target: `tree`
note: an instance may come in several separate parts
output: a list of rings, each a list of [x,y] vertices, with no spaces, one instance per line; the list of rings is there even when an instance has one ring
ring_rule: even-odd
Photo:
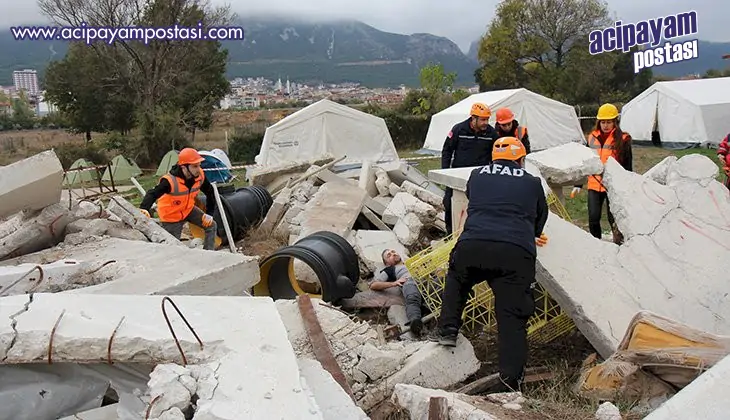
[[[29,129],[34,127],[36,114],[31,108],[28,99],[23,91],[21,91],[18,98],[12,99],[12,107],[13,111],[12,118],[13,123],[16,128]]]
[[[465,93],[462,91],[454,91],[453,86],[457,76],[455,72],[445,73],[443,65],[430,63],[421,68],[419,77],[420,79],[421,89],[409,91],[406,96],[401,107],[405,111],[417,115],[432,115],[449,106],[454,103],[455,95],[463,98]]]
[[[223,96],[227,88],[221,80],[224,76],[226,55],[221,53],[219,43],[215,41],[156,39],[147,42],[117,38],[112,44],[102,42],[94,43],[93,48],[97,58],[107,66],[108,81],[127,87],[133,101],[137,124],[141,131],[142,149],[137,157],[140,162],[156,162],[169,150],[170,140],[167,129],[171,115],[179,119],[175,123],[182,127],[204,127],[207,123],[206,117]],[[214,8],[202,0],[154,0],[141,4],[136,0],[116,0],[110,4],[107,0],[86,0],[83,7],[78,7],[78,0],[39,0],[39,6],[44,14],[60,25],[78,26],[83,22],[90,26],[103,27],[143,27],[170,28],[176,24],[185,27],[196,27],[200,21],[204,31],[213,26],[225,26],[232,21],[233,16],[227,7]]]

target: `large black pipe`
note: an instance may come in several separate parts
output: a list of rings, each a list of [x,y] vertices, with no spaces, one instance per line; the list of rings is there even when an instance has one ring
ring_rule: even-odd
[[[355,251],[346,239],[334,233],[326,231],[319,231],[301,239],[293,245],[281,248],[260,262],[260,281],[254,287],[254,296],[271,296],[274,300],[281,299],[292,299],[305,293],[299,285],[293,268],[294,260],[300,260],[312,268],[319,280],[321,286],[322,294],[313,296],[318,297],[327,302],[335,303],[341,299],[353,297],[356,291],[356,286],[359,279],[359,261]]]
[[[234,241],[242,239],[250,229],[258,225],[265,217],[270,208],[273,204],[273,198],[266,188],[259,186],[254,186],[244,187],[236,189],[232,186],[218,187],[221,200]],[[221,216],[221,209],[217,207],[213,215],[218,228],[216,234],[221,238],[223,245],[228,243],[227,237]],[[205,196],[201,194],[200,198],[203,204],[206,204]]]

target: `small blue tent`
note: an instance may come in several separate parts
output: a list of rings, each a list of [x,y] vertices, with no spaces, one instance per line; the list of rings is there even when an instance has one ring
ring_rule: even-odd
[[[201,163],[201,168],[205,170],[205,175],[208,180],[213,183],[226,183],[231,181],[234,176],[231,172],[229,166],[211,152],[201,151],[200,154],[205,160]]]

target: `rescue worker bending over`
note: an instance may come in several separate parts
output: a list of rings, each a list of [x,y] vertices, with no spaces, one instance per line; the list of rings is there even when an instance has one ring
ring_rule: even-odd
[[[543,246],[548,240],[542,232],[548,216],[548,207],[540,179],[529,174],[523,169],[526,150],[519,140],[513,137],[505,137],[495,141],[492,164],[473,170],[467,184],[468,207],[465,225],[450,256],[439,322],[438,343],[447,346],[455,346],[462,322],[461,318],[469,293],[476,284],[487,281],[494,295],[496,316],[498,327],[498,347],[500,382],[491,392],[520,390],[528,354],[527,323],[535,309],[533,293],[536,268],[536,246]]]
[[[415,282],[412,278],[401,257],[394,249],[385,249],[381,255],[385,268],[377,274],[369,286],[371,290],[378,291],[400,286],[406,305],[406,313],[410,330],[417,338],[421,335],[423,328],[421,308],[422,302],[422,297]]]
[[[730,134],[728,134],[720,143],[717,150],[717,156],[723,168],[726,178],[724,185],[730,190]]]
[[[497,124],[495,126],[497,134],[497,138],[508,137],[514,137],[521,141],[525,148],[527,154],[531,154],[531,148],[527,128],[519,125],[519,121],[515,120],[513,112],[508,108],[501,108],[496,111],[496,120]]]
[[[161,178],[157,186],[147,192],[140,205],[141,212],[150,218],[150,210],[154,202],[157,201],[157,210],[162,227],[176,238],[180,239],[184,224],[188,222],[200,227],[205,230],[204,249],[209,250],[214,250],[217,227],[212,215],[215,210],[215,199],[212,184],[206,179],[200,163],[204,160],[198,152],[191,148],[185,148],[179,153],[178,163],[171,168],[169,172]],[[196,195],[201,191],[206,195],[206,212],[195,206]]]
[[[443,146],[441,164],[442,169],[481,166],[491,163],[492,146],[497,137],[496,130],[488,123],[492,113],[487,105],[480,103],[474,103],[471,108],[470,118],[455,125],[448,134]],[[450,188],[446,188],[443,201],[445,212],[445,222],[447,235],[452,233],[452,211],[451,200],[454,191]]]
[[[596,126],[590,134],[585,144],[597,153],[604,165],[611,156],[627,171],[633,171],[632,158],[631,136],[621,130],[618,123],[619,113],[617,108],[611,104],[604,104],[598,109]],[[616,226],[614,218],[610,210],[606,189],[602,182],[602,175],[590,175],[587,182],[588,193],[587,202],[588,208],[589,230],[593,236],[600,239],[602,237],[601,218],[603,203],[606,202],[607,216],[612,231],[614,243],[619,244],[623,243],[623,237]],[[572,199],[581,191],[581,185],[576,185],[571,192]]]

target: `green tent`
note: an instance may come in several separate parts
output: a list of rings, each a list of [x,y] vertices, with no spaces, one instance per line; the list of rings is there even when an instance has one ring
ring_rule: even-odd
[[[80,158],[73,163],[70,167],[64,178],[64,185],[72,185],[95,182],[97,178],[97,174],[95,170],[77,171],[71,171],[75,169],[94,167],[95,165],[84,158]]]
[[[157,170],[156,175],[157,176],[161,177],[168,173],[172,166],[176,164],[178,159],[178,151],[174,150],[170,150],[161,160]]]
[[[111,160],[111,168],[107,169],[103,175],[102,180],[107,182],[111,180],[112,175],[115,182],[122,181],[126,181],[133,177],[139,176],[143,173],[136,164],[128,160],[121,155],[118,155]]]

